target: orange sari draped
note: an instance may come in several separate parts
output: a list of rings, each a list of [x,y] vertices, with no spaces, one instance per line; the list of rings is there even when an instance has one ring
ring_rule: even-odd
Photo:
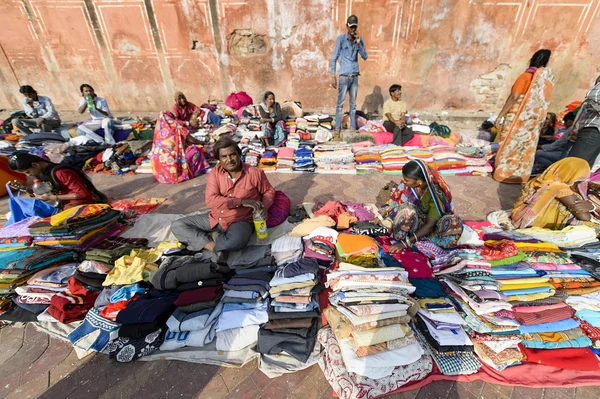
[[[540,125],[544,122],[554,88],[554,78],[550,68],[538,68],[532,79],[532,83],[523,98],[508,129],[504,129],[500,134],[500,145],[496,157],[494,177],[496,181],[506,183],[521,184],[528,181],[531,173],[540,131]]]

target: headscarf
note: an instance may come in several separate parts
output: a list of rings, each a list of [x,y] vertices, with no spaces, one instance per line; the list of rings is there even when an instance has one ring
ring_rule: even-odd
[[[201,109],[194,104],[188,101],[183,108],[179,103],[179,96],[184,94],[178,90],[174,95],[175,103],[172,110],[175,118],[177,120],[189,122],[194,112],[198,111]]]
[[[588,180],[591,172],[588,162],[582,159],[570,157],[561,160],[548,167],[544,173],[527,183],[523,189],[519,198],[516,202],[511,215],[513,222],[517,228],[525,228],[531,226],[536,218],[551,205],[554,200],[573,194],[572,186],[576,183],[584,182]]]
[[[265,92],[262,97],[262,101],[260,105],[263,109],[264,111],[268,113],[268,106],[266,105],[266,101],[269,95],[273,95],[274,100],[275,100],[275,96],[273,92],[269,91],[265,91]],[[275,102],[274,103],[275,105]]]
[[[427,186],[440,217],[445,215],[454,213],[454,206],[451,193],[447,184],[443,179],[438,172],[430,167],[424,162],[420,160],[414,160],[411,162],[416,162],[419,166],[424,175]],[[392,193],[389,201],[384,207],[384,212],[389,213],[393,219],[395,215],[396,209],[400,204],[409,203],[417,206],[421,206],[421,200],[416,190],[402,182],[398,186]]]

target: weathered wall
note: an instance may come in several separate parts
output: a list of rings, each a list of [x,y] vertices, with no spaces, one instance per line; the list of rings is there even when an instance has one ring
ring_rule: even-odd
[[[157,110],[170,106],[174,90],[183,90],[191,101],[200,103],[209,99],[224,99],[231,90],[246,90],[256,101],[265,89],[274,90],[279,100],[294,99],[302,102],[305,108],[331,110],[335,105],[335,91],[330,88],[329,62],[336,36],[345,31],[344,23],[348,14],[359,16],[359,31],[365,38],[370,59],[361,62],[361,77],[358,102],[360,108],[375,108],[386,98],[388,85],[398,82],[404,85],[404,97],[412,109],[499,110],[514,80],[524,69],[532,53],[543,46],[554,50],[551,63],[557,82],[552,108],[559,109],[570,101],[580,99],[600,72],[600,0],[205,0],[0,0],[0,108],[20,108],[18,84],[31,84],[42,94],[49,95],[59,109],[75,109],[78,99],[78,85],[85,82],[92,84],[99,94],[106,97],[114,110]]]

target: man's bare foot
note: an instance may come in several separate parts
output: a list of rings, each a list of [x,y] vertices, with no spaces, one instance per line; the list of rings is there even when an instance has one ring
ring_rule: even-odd
[[[204,249],[214,252],[215,246],[216,245],[214,241],[212,241],[208,243],[204,246]]]

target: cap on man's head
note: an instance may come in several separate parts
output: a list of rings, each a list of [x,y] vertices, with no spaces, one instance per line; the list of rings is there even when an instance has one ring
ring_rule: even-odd
[[[354,15],[352,15],[348,17],[347,22],[347,26],[358,26],[358,18]]]
[[[30,93],[36,93],[32,86],[28,85],[24,85],[20,87],[19,91],[21,94]]]

